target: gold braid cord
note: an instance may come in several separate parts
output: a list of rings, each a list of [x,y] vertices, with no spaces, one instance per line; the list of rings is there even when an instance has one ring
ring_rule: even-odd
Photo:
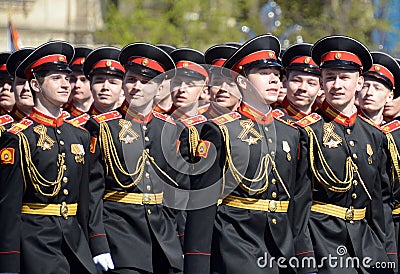
[[[195,157],[196,155],[197,148],[199,141],[199,135],[197,130],[194,126],[190,126],[188,129],[189,131],[188,135],[189,143],[189,152],[192,157]]]
[[[225,185],[225,176],[226,166],[227,164],[235,180],[241,188],[249,193],[255,193],[257,194],[262,193],[267,190],[269,183],[268,172],[268,168],[270,164],[273,171],[276,175],[280,183],[283,187],[285,191],[290,199],[290,195],[276,167],[276,165],[273,159],[269,153],[265,155],[261,158],[259,172],[255,178],[248,178],[246,177],[238,171],[233,162],[230,147],[230,141],[229,132],[228,128],[224,125],[219,125],[223,136],[226,149],[226,162],[223,169],[223,188]],[[260,182],[261,180],[265,180],[265,184],[261,187],[256,189],[251,188],[244,183],[243,184],[243,180],[251,183]]]
[[[61,187],[61,182],[64,175],[64,171],[66,170],[65,161],[65,153],[59,154],[58,155],[57,163],[58,169],[57,177],[55,181],[48,181],[41,175],[32,161],[30,148],[28,138],[22,133],[18,133],[19,139],[19,149],[21,152],[21,168],[25,187],[26,189],[26,181],[25,166],[29,177],[36,191],[42,195],[46,197],[52,197],[56,196],[59,192]],[[45,193],[41,187],[52,188],[54,190],[50,193]]]
[[[99,131],[100,138],[99,142],[102,153],[106,163],[107,171],[107,176],[110,168],[114,180],[123,188],[127,189],[137,185],[142,178],[144,172],[145,162],[148,156],[144,150],[136,163],[136,167],[134,172],[130,173],[124,169],[119,159],[119,156],[112,137],[110,129],[107,123],[100,123],[100,133]],[[114,166],[123,174],[127,176],[138,176],[132,183],[125,185],[120,182],[114,168]]]
[[[400,172],[399,161],[400,157],[398,149],[393,136],[391,133],[386,134],[388,142],[388,147],[390,154],[393,168],[392,173],[392,177],[394,183],[395,174],[397,177],[398,181],[400,181]]]
[[[352,186],[355,172],[358,176],[360,183],[363,187],[369,198],[372,199],[358,171],[358,167],[353,161],[350,156],[347,157],[345,167],[346,173],[345,177],[343,181],[338,178],[331,169],[325,159],[322,152],[321,148],[314,131],[308,126],[304,128],[308,133],[310,145],[309,146],[309,152],[311,169],[315,178],[321,183],[328,189],[335,192],[345,192],[349,191]],[[316,162],[314,156],[314,143],[316,144],[317,148],[318,157],[321,163],[322,167],[330,182],[324,179],[318,171],[316,166]],[[336,186],[330,183],[332,182],[338,185],[343,185],[341,186]]]

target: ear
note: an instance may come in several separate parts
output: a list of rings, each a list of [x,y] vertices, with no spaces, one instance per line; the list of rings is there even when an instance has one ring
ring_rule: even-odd
[[[358,76],[356,88],[356,91],[361,91],[364,83],[364,77],[360,75],[361,76]]]
[[[208,85],[206,85],[201,92],[200,97],[201,100],[208,100],[209,92],[209,90]]]
[[[34,92],[39,93],[40,93],[40,85],[37,79],[33,78],[35,79],[31,79],[30,81],[30,85]]]
[[[244,76],[240,75],[238,75],[236,79],[237,83],[242,89],[246,89],[247,87],[247,80]]]

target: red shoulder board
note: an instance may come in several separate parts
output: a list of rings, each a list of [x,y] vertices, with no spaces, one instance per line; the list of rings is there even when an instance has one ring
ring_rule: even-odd
[[[377,125],[371,120],[367,118],[360,115],[357,116],[372,126],[382,131],[382,128]]]
[[[175,123],[172,117],[166,114],[163,114],[159,112],[155,111],[152,112],[152,113],[154,117],[158,118],[162,120],[170,123],[175,125]]]
[[[106,122],[112,120],[122,118],[122,115],[117,111],[112,111],[105,113],[94,116],[92,117],[99,123]]]
[[[33,124],[33,121],[28,119],[23,119],[23,120],[15,124],[9,129],[7,131],[13,134],[17,134],[22,131],[29,127],[29,126]]]
[[[207,121],[207,118],[205,116],[201,115],[197,115],[197,116],[187,118],[182,120],[182,122],[185,126],[189,127],[190,126],[194,126],[194,125],[202,123]]]
[[[279,118],[283,116],[284,116],[284,112],[279,109],[274,109],[272,112],[272,116],[275,118]]]
[[[229,112],[231,113],[224,114],[218,117],[211,120],[212,121],[216,124],[218,125],[222,125],[226,123],[234,121],[242,117],[241,116],[238,112]]]
[[[62,111],[62,114],[61,115],[64,120],[69,118],[71,116],[70,113],[69,113],[66,111]]]
[[[393,120],[395,121],[392,121],[386,124],[382,125],[381,130],[386,134],[396,130],[400,128],[400,122],[397,120]]]
[[[313,113],[309,115],[296,122],[295,124],[299,126],[304,128],[305,127],[315,123],[323,118],[318,114],[317,113]]]
[[[68,121],[68,123],[70,123],[75,126],[81,126],[87,122],[89,120],[90,116],[89,114],[85,113]]]
[[[205,104],[207,105],[203,105],[198,108],[198,114],[202,114],[207,111],[210,105],[211,104]]]
[[[0,126],[3,126],[10,123],[14,122],[14,120],[11,115],[7,114],[0,116]]]

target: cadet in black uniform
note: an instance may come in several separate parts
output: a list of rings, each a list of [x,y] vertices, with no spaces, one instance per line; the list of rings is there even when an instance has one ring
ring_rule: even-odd
[[[311,44],[295,44],[285,50],[284,54],[282,56],[282,64],[285,69],[287,80],[286,85],[287,93],[285,99],[280,103],[281,107],[289,117],[290,121],[298,121],[311,113],[314,102],[320,89],[320,70],[317,64],[311,59]]]
[[[88,132],[64,121],[61,106],[67,102],[70,91],[68,62],[74,54],[74,49],[70,44],[60,41],[52,41],[40,46],[19,65],[16,71],[16,77],[28,79],[32,89],[36,94],[35,106],[29,116],[12,127],[2,137],[0,153],[0,218],[2,222],[0,229],[0,272],[42,273],[95,273],[95,267],[92,260],[87,238],[87,227],[89,192],[89,152],[90,140]]]
[[[372,59],[369,50],[357,40],[343,36],[328,36],[315,43],[311,52],[313,60],[320,65],[324,90],[326,99],[318,111],[298,121],[297,125],[301,128],[301,154],[308,156],[302,163],[302,168],[307,170],[307,176],[298,179],[301,184],[312,185],[313,189],[309,193],[312,197],[312,204],[304,204],[304,207],[311,208],[311,214],[308,222],[319,273],[344,273],[371,272],[376,271],[381,273],[385,269],[376,269],[389,260],[396,262],[396,250],[389,249],[394,241],[393,231],[384,230],[391,227],[385,225],[385,221],[390,223],[391,215],[390,201],[391,201],[388,177],[386,173],[386,155],[384,149],[384,136],[380,130],[372,126],[357,115],[357,110],[354,104],[356,91],[362,88],[364,81],[361,73],[367,71],[372,66]],[[390,272],[393,266],[386,266]],[[327,260],[334,256],[336,260]]]
[[[93,194],[96,203],[95,214],[101,221],[94,229],[93,234],[108,236],[99,238],[92,245],[96,253],[107,253],[109,247],[116,268],[108,273],[168,273],[181,271],[183,262],[181,248],[172,216],[163,205],[164,190],[168,184],[175,186],[174,176],[168,172],[172,169],[167,161],[176,160],[175,151],[176,125],[171,117],[152,111],[155,96],[163,79],[157,76],[175,68],[173,61],[165,52],[155,46],[144,43],[133,43],[123,48],[119,56],[119,60],[126,70],[123,85],[126,100],[120,108],[93,117],[85,126],[93,133],[92,138],[97,138],[94,155],[96,161],[92,174]],[[97,149],[102,154],[96,153]]]
[[[305,217],[307,213],[299,206],[295,211],[294,202],[303,205],[305,187],[296,184],[298,153],[299,134],[297,129],[278,117],[283,115],[282,111],[273,111],[269,105],[277,100],[281,65],[277,59],[280,49],[280,44],[277,38],[271,35],[260,35],[247,42],[240,48],[224,63],[223,68],[230,69],[237,74],[236,80],[242,92],[243,100],[237,112],[228,113],[212,120],[221,130],[224,138],[226,154],[224,169],[224,196],[218,209],[213,237],[212,260],[212,273],[263,273],[296,272],[296,266],[290,267],[287,263],[291,257],[313,256],[312,246],[306,230]],[[277,264],[278,257],[280,264],[282,259],[286,260],[285,267]]]
[[[4,109],[5,111],[10,112],[12,109],[15,103],[15,98],[12,90],[13,76],[9,74],[6,68],[6,64],[7,60],[11,54],[10,52],[3,52],[1,53],[0,54],[0,107]]]

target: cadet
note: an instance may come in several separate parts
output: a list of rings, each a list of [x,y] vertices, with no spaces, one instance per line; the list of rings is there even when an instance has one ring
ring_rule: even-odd
[[[163,205],[164,190],[167,184],[175,185],[174,176],[169,176],[171,168],[166,160],[176,159],[175,152],[176,126],[171,117],[152,111],[155,96],[166,72],[175,68],[173,61],[166,53],[157,47],[146,43],[133,43],[123,48],[118,59],[127,71],[122,84],[126,99],[120,108],[93,117],[86,125],[92,132],[98,133],[96,149],[101,151],[101,155],[91,154],[97,157],[94,168],[96,172],[93,177],[94,190],[93,194],[98,202],[95,215],[103,215],[104,228],[99,225],[95,234],[107,235],[107,239],[99,236],[94,249],[99,253],[108,253],[107,241],[116,268],[108,273],[171,273],[181,272],[183,264],[182,252],[172,215]],[[167,145],[161,143],[163,139],[168,141]]]
[[[71,114],[72,118],[77,117],[87,112],[91,106],[93,101],[93,97],[90,88],[90,81],[85,75],[83,71],[83,65],[87,56],[93,49],[87,47],[81,46],[75,47],[75,52],[74,59],[70,61],[69,66],[71,68],[72,72],[70,76],[71,89],[71,93],[70,100],[64,107],[64,109]]]
[[[20,78],[14,74],[17,68],[17,67],[29,54],[33,52],[34,48],[23,48],[12,53],[7,60],[6,66],[8,73],[14,77],[12,88],[15,98],[15,104],[13,108],[10,113],[15,121],[20,121],[28,116],[32,109],[34,105],[34,101],[33,94],[29,85],[28,79]]]
[[[286,49],[286,50],[282,56],[282,64],[286,71],[287,83],[286,81],[287,94],[281,105],[282,108],[292,121],[296,121],[303,118],[311,113],[313,104],[320,89],[320,70],[317,64],[311,59],[311,44],[296,44]]]
[[[40,46],[27,57],[17,68],[16,77],[28,79],[35,96],[35,105],[29,117],[14,125],[2,137],[0,156],[1,171],[0,182],[0,218],[2,222],[0,229],[0,272],[42,273],[95,273],[95,267],[92,260],[87,238],[87,226],[89,191],[89,157],[90,138],[88,132],[64,121],[61,108],[68,100],[70,92],[68,60],[72,58],[74,51],[72,45],[61,41],[51,41]]]
[[[361,73],[368,71],[372,64],[372,59],[369,50],[357,40],[343,36],[328,36],[316,42],[311,52],[312,59],[321,67],[322,83],[325,94],[325,100],[318,111],[300,120],[296,123],[301,129],[301,154],[309,156],[302,163],[302,168],[307,171],[307,176],[298,179],[300,183],[311,187],[312,204],[304,204],[304,207],[312,209],[308,222],[319,272],[332,273],[339,271],[345,273],[369,272],[371,267],[379,264],[388,263],[388,255],[391,261],[396,262],[396,250],[386,249],[394,244],[393,231],[385,231],[385,221],[390,222],[390,188],[386,171],[386,157],[384,149],[384,137],[381,131],[358,116],[355,101],[355,91],[361,89],[364,83]],[[334,256],[345,262],[353,261],[352,263],[335,264],[325,258]],[[364,263],[367,256],[369,260],[368,265]],[[359,264],[353,262],[359,260]]]
[[[260,35],[248,41],[241,47],[224,63],[223,68],[232,70],[236,75],[236,81],[242,92],[243,100],[237,112],[228,113],[212,120],[221,129],[224,139],[226,155],[224,169],[224,195],[217,212],[213,238],[212,255],[212,273],[279,273],[283,271],[295,273],[296,269],[287,264],[282,266],[282,258],[287,261],[296,255],[300,257],[313,256],[311,242],[307,234],[305,217],[308,212],[301,210],[301,205],[295,211],[294,202],[303,205],[304,186],[295,184],[298,157],[297,150],[299,139],[298,129],[277,117],[283,115],[282,111],[273,112],[269,105],[277,101],[281,65],[278,60],[280,45],[278,38],[271,35]]]
[[[7,52],[3,52],[1,53],[0,54],[0,107],[4,109],[6,112],[10,112],[12,109],[15,103],[15,99],[12,88],[13,78],[13,76],[9,74],[6,68],[6,64],[7,60],[11,54],[11,53]]]

